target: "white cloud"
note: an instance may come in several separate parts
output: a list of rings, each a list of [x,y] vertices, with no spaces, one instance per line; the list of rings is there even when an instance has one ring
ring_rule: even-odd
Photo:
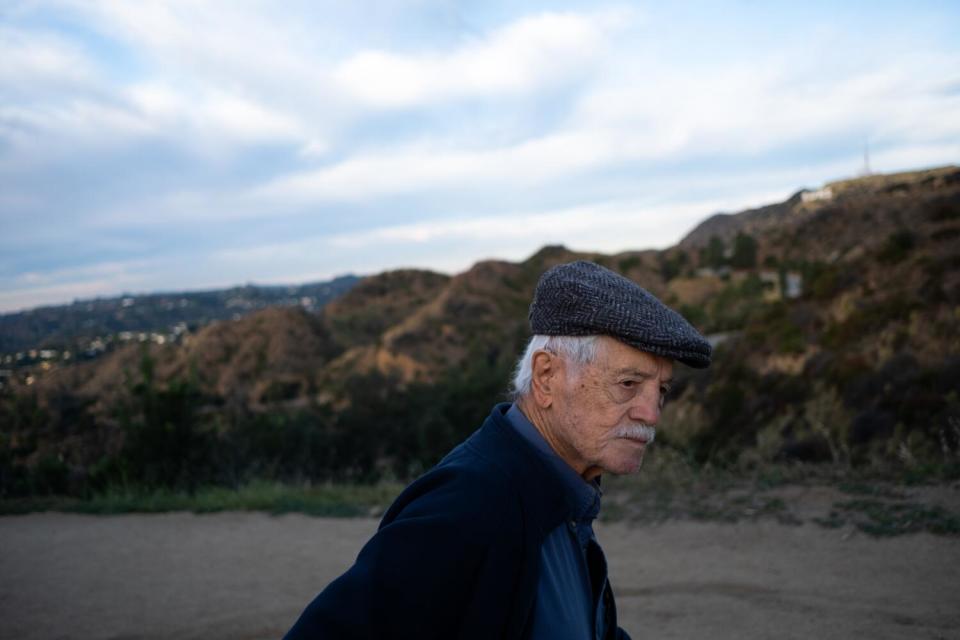
[[[282,177],[253,190],[250,196],[266,200],[293,201],[366,200],[397,193],[426,192],[487,184],[506,186],[531,185],[559,178],[567,174],[598,166],[620,157],[619,142],[604,131],[575,131],[560,132],[508,146],[467,150],[418,144],[397,149],[360,155],[325,168]]]
[[[282,139],[295,137],[299,130],[299,125],[295,120],[248,99],[218,92],[211,96],[203,107],[207,121],[236,136],[277,141]]]
[[[0,150],[0,161],[26,166],[37,163],[49,152],[54,158],[71,152],[76,157],[77,148],[64,149],[64,142],[90,144],[96,147],[116,146],[118,139],[143,133],[147,128],[140,118],[112,95],[113,91],[101,77],[96,65],[84,47],[58,34],[39,29],[17,29],[6,27],[0,29],[0,136],[13,147]]]
[[[842,136],[881,137],[896,144],[921,136],[927,139],[941,139],[960,134],[960,97],[944,96],[944,78],[959,77],[960,56],[932,56],[921,54],[903,57],[892,64],[814,69],[807,50],[795,50],[749,65],[715,67],[705,63],[680,69],[637,58],[625,63],[637,71],[583,93],[572,119],[586,128],[620,132],[625,147],[652,146],[661,157],[718,153],[736,155],[786,150],[790,144],[817,142],[822,144]]]
[[[222,139],[226,141],[243,142],[297,140],[303,133],[303,128],[296,118],[254,100],[213,88],[190,96],[165,84],[154,83],[135,86],[128,91],[131,101],[151,124],[158,130],[179,131],[189,130],[194,137],[188,140],[205,139]]]
[[[27,107],[19,106],[0,107],[0,123],[7,123],[7,138],[16,144],[24,159],[33,157],[37,160],[70,157],[76,158],[81,148],[72,145],[82,144],[84,152],[121,147],[154,131],[149,122],[135,112],[124,106],[101,101],[79,98],[71,101]]]
[[[65,38],[56,34],[37,30],[21,30],[0,26],[0,83],[4,87],[3,92],[34,92],[54,89],[59,90],[88,82],[95,75],[93,66],[82,48]]]
[[[109,38],[123,44],[141,60],[145,73],[154,81],[178,86],[189,97],[205,91],[216,91],[239,96],[286,111],[301,109],[301,116],[331,114],[340,108],[330,88],[329,74],[334,62],[322,45],[336,25],[326,22],[321,8],[312,8],[309,17],[303,16],[305,5],[277,7],[274,3],[215,0],[200,3],[187,0],[142,0],[138,2],[119,0],[96,0],[80,2],[65,0],[65,4]]]
[[[329,143],[323,140],[317,139],[311,139],[300,147],[300,155],[305,158],[320,158],[324,156],[329,152],[331,148]]]
[[[804,85],[783,70],[754,72],[737,69],[673,78],[654,76],[646,83],[602,87],[584,92],[574,115],[546,134],[506,145],[465,147],[438,141],[358,153],[330,166],[281,177],[253,190],[254,197],[284,202],[367,201],[396,194],[429,193],[470,189],[485,185],[495,188],[520,188],[568,181],[597,170],[614,169],[633,163],[676,163],[707,156],[741,157],[788,151],[791,145],[834,145],[845,139],[856,141],[850,151],[858,154],[865,139],[891,146],[912,145],[917,141],[950,139],[960,135],[960,99],[940,96],[943,68],[934,68],[921,78],[898,69],[819,79],[814,85]]]
[[[264,14],[268,6],[227,2],[129,2],[56,0],[35,5],[38,12],[56,11],[65,23],[80,22],[97,37],[56,32],[56,27],[10,27],[0,30],[0,71],[1,95],[11,96],[0,110],[0,134],[21,145],[23,155],[52,160],[62,157],[64,137],[84,148],[72,147],[72,154],[136,145],[148,138],[191,152],[227,151],[234,145],[314,142],[324,144],[339,122],[337,101],[331,99],[323,63],[310,50],[310,42],[294,23],[292,14],[286,22]],[[129,81],[114,66],[131,63],[137,70]],[[103,40],[116,50],[106,54],[99,48]]]
[[[364,51],[343,62],[333,75],[346,92],[362,103],[377,107],[407,107],[417,105],[434,105],[440,101],[465,97],[493,97],[501,94],[532,93],[543,87],[577,78],[604,56],[605,42],[611,30],[623,27],[630,15],[625,12],[608,12],[591,15],[547,13],[520,19],[482,38],[471,40],[457,50],[423,54],[400,54],[381,51]]]

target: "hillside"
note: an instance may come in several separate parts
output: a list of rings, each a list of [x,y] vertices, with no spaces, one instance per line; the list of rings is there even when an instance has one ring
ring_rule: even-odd
[[[14,313],[0,314],[0,359],[8,366],[27,364],[38,359],[24,352],[42,350],[70,351],[81,359],[86,351],[91,357],[122,333],[142,333],[171,338],[218,320],[236,319],[251,312],[273,306],[300,306],[313,312],[347,291],[360,279],[349,274],[329,281],[290,286],[261,286],[253,285],[198,292],[177,292],[120,296],[76,301],[68,305],[48,306]]]
[[[523,262],[485,261],[454,277],[410,269],[369,277],[316,314],[295,308],[269,309],[212,324],[178,344],[128,346],[94,362],[30,370],[30,380],[13,381],[0,398],[0,417],[4,424],[0,470],[8,487],[85,487],[125,477],[153,483],[228,482],[252,476],[304,478],[407,476],[430,464],[474,427],[493,402],[504,397],[510,370],[528,335],[526,312],[537,278],[549,266],[578,258],[592,259],[626,275],[679,309],[717,345],[714,366],[705,372],[678,367],[678,383],[664,415],[661,443],[701,462],[746,466],[781,460],[829,461],[853,465],[957,463],[960,441],[960,340],[960,168],[948,168],[830,183],[820,190],[799,192],[781,204],[705,220],[674,248],[612,255],[574,253],[560,246],[546,247]],[[186,457],[181,440],[192,442]]]
[[[910,199],[911,194],[928,194],[943,192],[957,186],[958,178],[957,168],[951,166],[931,170],[867,176],[860,178],[831,182],[816,190],[806,189],[799,191],[785,201],[733,214],[718,213],[701,222],[680,241],[677,247],[687,250],[698,250],[706,246],[714,236],[727,243],[731,242],[739,231],[762,236],[778,230],[782,234],[807,225],[808,217],[827,210],[827,214],[821,214],[821,219],[832,217],[828,213],[838,207],[864,215],[864,208],[877,203],[897,208]],[[850,230],[869,230],[865,225],[849,224],[850,220],[843,220],[843,226]],[[904,218],[910,214],[903,213],[893,214]]]

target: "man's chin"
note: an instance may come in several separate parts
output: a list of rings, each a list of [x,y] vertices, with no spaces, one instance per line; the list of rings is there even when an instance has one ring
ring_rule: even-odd
[[[629,475],[639,472],[642,466],[644,457],[644,452],[642,452],[637,456],[623,460],[614,465],[609,468],[605,469],[605,471],[614,475]]]

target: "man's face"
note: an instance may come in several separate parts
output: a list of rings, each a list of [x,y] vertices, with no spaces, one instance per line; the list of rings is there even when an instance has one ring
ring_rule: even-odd
[[[653,427],[658,424],[664,397],[672,381],[672,361],[631,347],[612,338],[602,336],[599,340],[597,359],[593,364],[580,367],[564,362],[553,399],[553,434],[564,451],[561,455],[588,480],[604,472],[623,474],[636,472],[641,465],[648,438],[638,426]]]

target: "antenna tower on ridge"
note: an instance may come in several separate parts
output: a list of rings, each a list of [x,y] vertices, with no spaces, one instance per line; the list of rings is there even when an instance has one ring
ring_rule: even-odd
[[[862,176],[868,176],[872,175],[869,158],[869,145],[868,141],[865,141],[864,146],[864,165],[862,171]]]

